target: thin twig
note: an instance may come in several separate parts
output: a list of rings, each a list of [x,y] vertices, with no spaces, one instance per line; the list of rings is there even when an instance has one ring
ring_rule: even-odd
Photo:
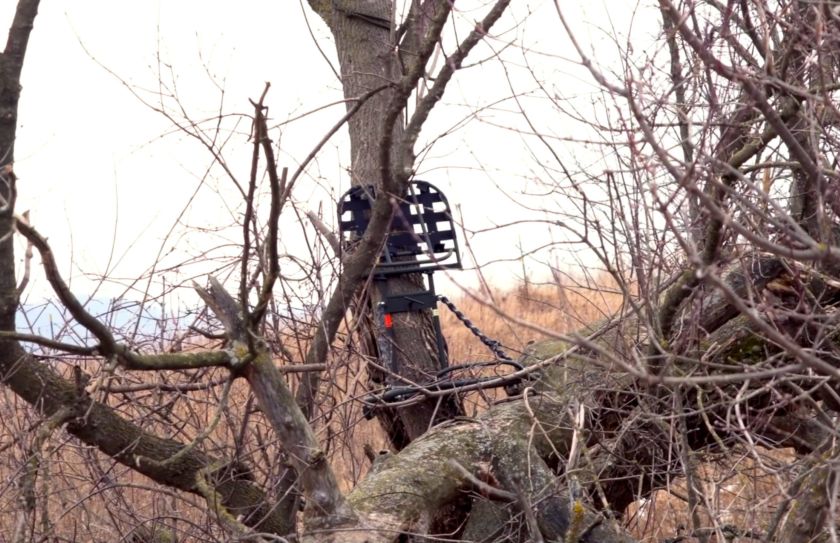
[[[24,264],[23,275],[17,289],[17,294],[19,298],[23,293],[30,280],[31,268],[31,263],[33,256],[33,243],[28,239],[24,256]],[[28,210],[21,215],[26,222],[29,222],[29,212]]]
[[[517,495],[491,485],[479,479],[457,461],[452,458],[446,462],[448,466],[458,472],[458,474],[473,486],[479,493],[492,499],[511,502],[518,501]]]
[[[335,234],[312,210],[306,212],[306,215],[318,233],[325,239],[336,255],[340,254],[341,248],[338,238]]]

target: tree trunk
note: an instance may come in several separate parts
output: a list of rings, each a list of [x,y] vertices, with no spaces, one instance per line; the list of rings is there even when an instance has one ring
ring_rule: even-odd
[[[403,64],[416,60],[409,54],[399,55],[392,20],[394,6],[391,0],[378,0],[363,2],[346,0],[327,2],[311,0],[310,4],[329,26],[335,39],[340,67],[344,95],[350,109],[353,100],[383,85],[395,86],[408,67]],[[382,117],[394,94],[390,88],[370,98],[348,122],[351,146],[351,181],[353,186],[380,186],[383,175],[380,153],[384,142],[389,142],[392,166],[400,163],[396,153],[403,139],[403,114],[393,127],[383,127]],[[373,388],[380,388],[385,384],[426,383],[432,381],[440,367],[437,354],[437,345],[430,310],[394,314],[394,353],[399,375],[387,375],[377,368],[369,367]],[[408,408],[379,408],[376,413],[394,448],[398,449],[425,433],[432,424],[461,414],[462,410],[456,396],[447,396],[438,400],[428,399]],[[418,273],[407,276],[374,277],[369,304],[362,302],[358,311],[370,313],[370,307],[389,295],[408,294],[424,290],[423,279]],[[424,35],[423,30],[432,10],[441,9],[436,2],[424,2],[421,12],[419,5],[406,36],[409,51]],[[311,403],[316,393],[317,375],[305,383],[304,404]],[[365,354],[380,361],[374,342],[362,342],[374,351]],[[389,128],[392,132],[389,139],[385,132]]]
[[[0,56],[0,330],[15,331],[15,317],[18,301],[13,240],[13,220],[15,193],[15,176],[13,171],[15,142],[18,114],[18,104],[21,90],[20,78],[28,42],[39,5],[39,0],[19,0],[4,52]],[[5,358],[4,350],[7,343],[0,341],[0,357]]]

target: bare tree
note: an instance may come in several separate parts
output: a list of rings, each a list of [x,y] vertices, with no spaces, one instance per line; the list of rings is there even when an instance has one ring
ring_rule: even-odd
[[[653,51],[622,50],[622,71],[611,71],[593,59],[557,1],[557,27],[567,33],[600,94],[589,127],[602,138],[602,169],[565,164],[533,114],[516,100],[533,140],[555,161],[543,181],[565,204],[545,206],[546,221],[597,258],[624,298],[617,314],[566,335],[513,315],[500,315],[551,339],[531,345],[513,375],[446,389],[430,385],[439,363],[429,312],[406,313],[391,338],[398,348],[400,373],[380,364],[369,308],[388,293],[411,293],[421,278],[369,281],[416,166],[415,146],[423,124],[471,50],[489,34],[509,3],[501,0],[483,8],[482,19],[449,53],[434,77],[427,73],[454,5],[446,0],[413,1],[402,18],[392,2],[309,2],[334,35],[348,111],[327,137],[349,124],[353,185],[376,187],[367,230],[351,249],[342,247],[336,285],[308,338],[291,350],[282,340],[275,296],[287,293],[278,255],[278,221],[307,162],[290,174],[278,164],[266,119],[265,94],[253,103],[252,159],[243,191],[242,254],[226,268],[239,271],[236,297],[214,276],[195,289],[213,316],[201,319],[202,350],[186,350],[178,341],[152,349],[128,340],[90,313],[69,289],[43,235],[14,209],[13,153],[20,71],[38,3],[21,0],[0,65],[0,139],[3,210],[0,225],[0,375],[5,386],[34,409],[27,445],[20,447],[15,538],[24,541],[50,536],[50,492],[38,490],[38,481],[48,481],[48,442],[63,431],[125,467],[119,476],[150,478],[158,495],[198,511],[207,538],[322,541],[462,540],[467,541],[633,541],[621,523],[632,515],[653,517],[661,494],[684,501],[684,530],[669,541],[751,539],[784,543],[836,540],[838,382],[836,308],[840,298],[836,153],[838,5],[829,0],[658,1],[653,11],[663,21]],[[340,381],[336,338],[342,326],[365,354],[373,388],[413,385],[414,396],[376,409],[393,452],[372,457],[368,474],[346,492],[328,456],[334,428],[318,419],[340,412],[328,387]],[[91,339],[83,345],[15,331],[20,286],[15,279],[14,236],[22,236],[38,254],[57,299]],[[740,517],[716,498],[729,475],[712,484],[709,473],[734,473],[745,462],[773,480]],[[461,416],[463,393],[520,380],[519,395],[490,406],[474,419]],[[177,537],[163,513],[130,534],[138,542]],[[97,485],[114,477],[98,460],[87,459]],[[153,374],[154,381],[115,382],[116,371]],[[538,93],[563,108],[549,83],[536,78]],[[195,410],[184,395],[200,390],[211,407]],[[64,353],[74,356],[67,371],[56,362]],[[130,511],[131,501],[121,489],[114,493]],[[349,386],[342,398],[359,410]],[[214,140],[202,140],[222,163]],[[294,393],[293,373],[304,375]],[[258,190],[262,170],[268,189]],[[40,346],[37,356],[21,344]]]
[[[396,4],[389,1],[365,2],[312,2],[311,7],[326,22],[335,38],[344,94],[347,101],[376,91],[348,121],[351,145],[351,178],[354,186],[372,186],[387,194],[402,195],[412,175],[415,162],[414,145],[425,120],[442,95],[446,86],[467,55],[505,10],[509,2],[498,2],[479,25],[449,57],[447,66],[441,69],[433,84],[426,81],[426,66],[434,51],[452,7],[449,1],[412,2],[404,23],[397,29],[395,15]],[[416,383],[430,381],[441,366],[437,358],[437,347],[429,310],[395,315],[394,338],[400,376]],[[409,408],[380,409],[378,414],[394,446],[399,448],[426,432],[433,420],[445,420],[461,412],[453,396],[440,399],[430,398]],[[349,300],[340,289],[329,304],[325,317],[327,335],[313,343],[312,362],[322,360],[340,319],[344,316]],[[375,304],[386,294],[409,294],[417,291],[423,280],[418,276],[398,276],[375,282],[370,296]],[[298,396],[304,405],[312,406],[319,376],[313,372]],[[415,91],[429,84],[429,91],[418,102],[409,119],[405,119],[406,104]],[[357,269],[345,267],[344,276],[349,278],[367,276],[370,261],[363,261]],[[374,358],[378,358],[374,341],[368,341],[365,348]],[[374,381],[389,382],[393,378],[373,372]],[[358,303],[361,317],[366,314],[368,303],[363,300]],[[382,81],[394,81],[395,85],[382,89]],[[357,280],[350,279],[346,284],[353,290]]]

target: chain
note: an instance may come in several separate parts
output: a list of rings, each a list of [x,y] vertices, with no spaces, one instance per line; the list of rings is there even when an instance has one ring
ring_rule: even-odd
[[[519,386],[521,376],[501,383],[497,377],[478,377],[467,379],[456,379],[451,376],[443,378],[443,374],[469,367],[475,367],[506,364],[512,366],[518,371],[523,369],[522,365],[515,361],[505,353],[499,341],[489,338],[464,315],[446,296],[438,295],[437,300],[447,306],[450,311],[477,337],[496,355],[496,361],[467,364],[448,367],[438,373],[438,379],[426,385],[417,385],[394,387],[389,387],[380,395],[372,394],[364,399],[363,413],[368,420],[374,416],[374,409],[390,402],[406,400],[419,393],[427,386],[436,390],[457,394],[463,387],[493,388],[504,386],[509,396],[519,393]]]
[[[438,300],[449,308],[450,311],[483,343],[493,352],[498,359],[508,361],[514,360],[504,352],[499,341],[492,339],[482,333],[480,329],[475,326],[469,318],[456,307],[454,303],[449,300],[446,296],[439,295]]]

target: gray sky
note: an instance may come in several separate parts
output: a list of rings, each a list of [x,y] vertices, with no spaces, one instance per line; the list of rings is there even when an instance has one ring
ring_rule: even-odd
[[[162,107],[180,117],[200,121],[225,113],[221,134],[231,138],[223,153],[237,178],[247,179],[250,147],[247,142],[249,98],[257,98],[267,80],[272,84],[267,100],[280,144],[280,163],[293,169],[344,111],[341,104],[292,120],[341,99],[340,85],[322,53],[334,63],[334,47],[328,31],[312,12],[294,1],[125,1],[89,0],[73,2],[44,1],[41,5],[25,65],[16,162],[19,185],[18,211],[31,210],[33,224],[52,242],[65,273],[72,278],[75,290],[90,292],[97,276],[110,275],[122,281],[99,287],[103,296],[122,294],[126,280],[145,272],[160,252],[164,267],[238,240],[238,230],[205,231],[232,224],[243,210],[235,189],[205,149],[151,107]],[[518,132],[531,130],[518,108],[524,108],[538,131],[545,135],[563,159],[594,170],[605,168],[599,153],[581,142],[563,140],[596,137],[536,91],[538,80],[552,98],[594,115],[596,92],[560,25],[553,2],[516,2],[512,12],[494,28],[494,38],[468,59],[483,62],[459,74],[424,130],[417,148],[436,142],[422,157],[419,177],[439,185],[460,210],[468,230],[482,230],[497,223],[545,218],[540,209],[561,206],[536,180],[544,179],[553,159],[538,139]],[[615,36],[624,41],[631,24],[637,41],[657,29],[650,10],[638,14],[635,0],[567,0],[561,3],[585,49],[607,68],[621,70]],[[302,211],[320,209],[333,221],[333,198],[348,188],[346,134],[341,132],[323,150],[294,195]],[[519,252],[543,245],[563,234],[548,232],[546,225],[525,225],[469,237],[470,249],[479,263],[516,257]],[[285,251],[306,254],[293,214],[288,212],[282,233]],[[481,2],[459,3],[456,20],[461,33],[485,12]],[[486,268],[494,282],[513,283],[522,266],[501,264]],[[7,29],[15,3],[9,0],[0,9],[0,25]],[[474,274],[465,271],[454,276],[458,283],[474,284]],[[179,279],[202,272],[200,264],[183,269]],[[45,294],[43,281],[35,280],[29,296]],[[545,277],[545,270],[533,265],[532,274]]]

